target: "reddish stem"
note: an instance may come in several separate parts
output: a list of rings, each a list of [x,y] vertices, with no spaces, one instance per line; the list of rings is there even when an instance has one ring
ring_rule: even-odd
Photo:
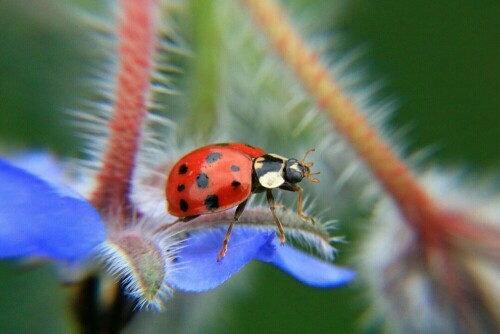
[[[276,2],[272,0],[241,0],[252,12],[255,19],[267,35],[271,43],[287,65],[289,65],[320,107],[327,112],[337,129],[358,153],[375,176],[394,200],[407,221],[419,229],[424,239],[433,237],[427,223],[430,217],[433,222],[440,213],[434,202],[419,184],[406,164],[397,157],[369,123],[364,115],[358,111],[350,99],[343,95],[338,85],[334,80],[327,69],[321,64],[319,57],[308,49],[305,43],[292,27]]]
[[[395,155],[389,145],[383,141],[375,129],[369,123],[366,118],[342,92],[339,86],[327,69],[321,64],[319,56],[310,51],[301,37],[296,33],[276,2],[272,0],[240,0],[248,7],[276,50],[283,60],[293,71],[321,108],[325,110],[338,130],[357,152],[393,200],[407,223],[415,229],[424,243],[438,245],[451,240],[447,237],[459,237],[476,242],[487,248],[497,244],[496,240],[500,237],[497,230],[486,225],[471,224],[472,218],[459,213],[447,212],[425,191],[406,164]],[[498,249],[497,245],[492,249]]]
[[[480,222],[480,217],[473,212],[460,212],[460,208],[448,211],[431,197],[420,184],[406,164],[393,153],[390,146],[384,142],[362,113],[358,111],[350,99],[343,95],[340,88],[333,77],[321,63],[318,56],[309,50],[303,40],[293,29],[275,0],[240,0],[249,8],[257,22],[267,35],[271,43],[286,64],[294,71],[296,76],[319,106],[328,114],[338,131],[360,156],[394,202],[404,220],[418,236],[425,260],[425,264],[438,284],[435,294],[446,303],[446,308],[455,309],[462,325],[469,332],[477,332],[485,318],[473,316],[476,304],[484,307],[488,304],[485,297],[476,298],[474,288],[479,292],[480,288],[470,287],[471,281],[458,257],[463,254],[455,252],[482,252],[491,259],[498,260],[500,236],[497,229]],[[407,260],[393,262],[400,267]],[[395,268],[399,276],[402,269]],[[449,302],[455,303],[449,308]],[[408,284],[400,279],[400,283]]]
[[[149,89],[152,72],[152,59],[156,43],[155,36],[155,0],[120,0],[121,14],[117,33],[119,42],[118,49],[118,65],[113,119],[109,123],[109,136],[103,157],[102,166],[96,176],[97,184],[91,197],[90,201],[97,209],[106,214],[118,214],[126,216],[131,214],[131,206],[129,201],[130,185],[141,134],[141,129],[146,113],[146,100]]]

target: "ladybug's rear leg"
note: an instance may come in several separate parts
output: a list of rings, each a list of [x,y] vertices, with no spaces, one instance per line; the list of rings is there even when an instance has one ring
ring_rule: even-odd
[[[188,222],[200,216],[198,215],[193,215],[195,216],[180,217],[171,223],[164,225],[160,226],[156,231],[157,232],[162,232],[172,228],[174,226],[181,222]]]
[[[267,200],[272,214],[279,231],[280,235],[280,243],[283,244],[285,243],[285,236],[283,227],[278,217],[276,216],[275,211],[275,200],[272,193],[272,189],[267,189],[266,194]]]
[[[243,212],[248,201],[248,199],[238,205],[235,212],[234,217],[230,224],[229,225],[228,230],[227,230],[223,241],[223,245],[219,253],[217,258],[217,262],[220,262],[221,260],[225,255],[226,254],[229,240],[234,223],[236,223]]]

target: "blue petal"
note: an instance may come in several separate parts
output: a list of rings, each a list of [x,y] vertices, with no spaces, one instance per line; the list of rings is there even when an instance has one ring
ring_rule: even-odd
[[[248,227],[237,226],[233,229],[226,257],[218,264],[216,260],[226,229],[206,229],[193,232],[187,240],[178,254],[178,268],[170,275],[169,284],[180,290],[191,292],[199,292],[212,289],[223,283],[252,259],[257,259],[264,262],[271,263],[307,285],[324,288],[340,286],[348,283],[355,278],[355,273],[351,270],[339,267],[314,257],[287,245],[280,246],[274,232]]]
[[[348,283],[355,278],[355,272],[349,269],[336,266],[330,263],[321,260],[294,248],[288,245],[278,245],[278,241],[274,240],[276,251],[271,259],[268,254],[258,254],[257,258],[262,261],[270,263],[276,266],[303,283],[314,287],[327,288],[340,286]]]
[[[64,184],[64,173],[63,166],[61,165],[59,160],[49,153],[35,149],[34,151],[22,152],[8,157],[8,161],[15,166],[24,170],[34,175],[48,183],[60,185]]]
[[[67,187],[52,184],[5,161],[0,158],[0,258],[34,256],[39,256],[65,260],[76,260],[87,255],[99,244],[105,240],[105,228],[99,215],[93,207],[83,198]]]
[[[178,255],[178,262],[179,266],[172,274],[169,280],[169,284],[180,290],[191,292],[200,292],[215,288],[230,278],[230,276],[237,272],[246,264],[259,253],[264,257],[271,257],[275,250],[272,242],[275,233],[255,230],[250,232],[246,229],[237,228],[233,229],[226,256],[220,262],[216,262],[217,256],[220,250],[226,229],[218,229],[202,230],[193,232],[187,240]]]

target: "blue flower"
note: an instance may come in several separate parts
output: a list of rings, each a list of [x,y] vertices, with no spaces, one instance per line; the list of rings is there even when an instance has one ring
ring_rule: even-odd
[[[60,177],[60,169],[43,155],[27,155],[15,165],[0,158],[0,258],[25,257],[43,257],[61,261],[72,261],[85,259],[103,248],[98,246],[103,245],[108,237],[106,223],[87,200],[63,183]],[[218,227],[208,227],[187,232],[188,236],[176,249],[173,261],[173,268],[164,279],[167,285],[183,291],[199,292],[215,288],[224,282],[251,260],[255,259],[272,264],[308,285],[316,287],[336,287],[350,282],[354,277],[354,273],[349,269],[338,267],[307,254],[288,245],[280,245],[273,231],[247,226],[236,226],[231,236],[227,255],[219,264],[216,260],[226,228]],[[26,166],[30,171],[19,167]]]
[[[221,262],[215,262],[225,233],[225,228],[201,230],[193,232],[178,256],[180,267],[173,272],[168,282],[176,288],[185,291],[197,292],[212,289],[226,281],[230,276],[238,271],[253,258],[274,265],[307,285],[324,288],[340,286],[350,282],[355,276],[354,272],[348,269],[336,266],[307,254],[288,245],[280,245],[278,240],[275,236],[275,232],[271,232],[249,227],[235,227],[232,232],[227,254]]]
[[[105,227],[97,211],[79,194],[55,180],[55,175],[48,173],[48,179],[43,178],[18,167],[0,158],[0,258],[21,257],[45,257],[54,259],[71,261],[84,258],[90,254],[94,248],[105,240]],[[35,163],[33,167],[41,167]]]

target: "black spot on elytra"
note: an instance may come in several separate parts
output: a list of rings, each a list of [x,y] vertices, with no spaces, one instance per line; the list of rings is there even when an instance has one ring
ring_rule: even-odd
[[[214,210],[218,209],[219,206],[218,199],[217,195],[208,195],[205,199],[205,206],[207,210]]]
[[[180,202],[180,209],[185,212],[188,210],[189,206],[187,202],[183,199],[181,199]]]
[[[186,164],[182,164],[179,168],[178,173],[180,175],[187,173],[188,169],[188,168]]]
[[[180,192],[181,192],[185,189],[185,185],[183,184],[179,184],[177,188],[177,191]]]
[[[241,184],[239,181],[235,180],[233,180],[231,184],[234,188],[235,186],[235,188],[240,186]]]
[[[232,165],[231,167],[231,171],[235,172],[240,171],[240,167],[235,165]]]
[[[196,179],[197,186],[200,188],[206,188],[208,185],[209,177],[204,173],[199,173]]]
[[[218,152],[211,152],[206,158],[206,162],[209,163],[213,163],[221,158],[222,154]]]

